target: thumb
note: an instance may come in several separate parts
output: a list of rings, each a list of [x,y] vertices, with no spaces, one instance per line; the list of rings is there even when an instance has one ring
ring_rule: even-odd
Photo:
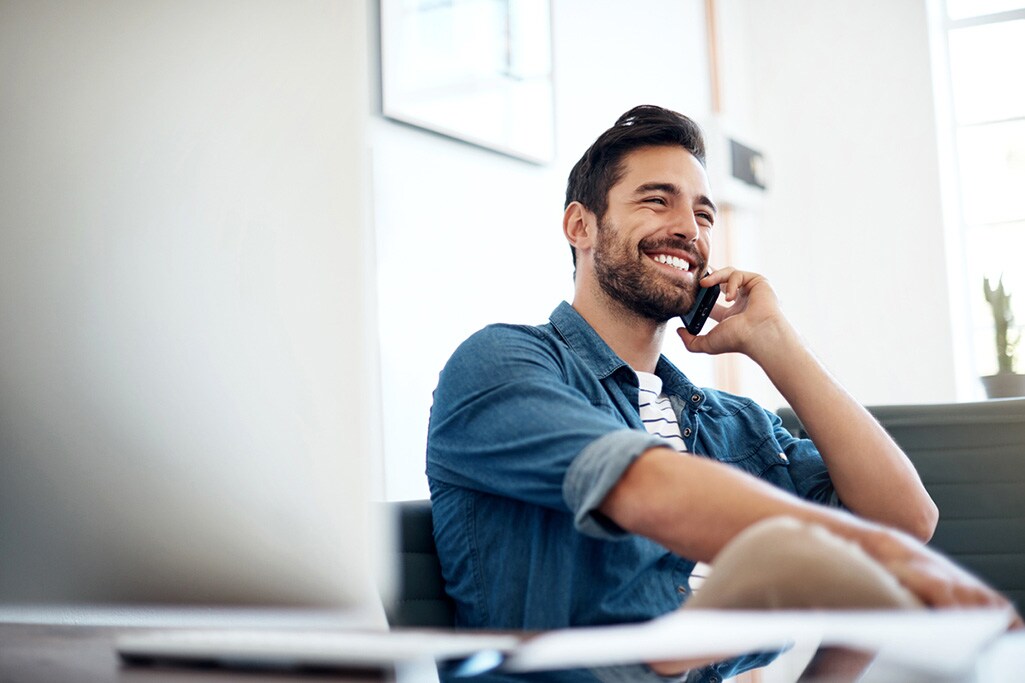
[[[705,353],[706,342],[704,337],[691,334],[685,327],[679,327],[677,332],[687,350],[696,353]]]

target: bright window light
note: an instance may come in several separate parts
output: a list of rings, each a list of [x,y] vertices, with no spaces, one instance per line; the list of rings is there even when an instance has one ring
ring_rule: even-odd
[[[1012,74],[1019,74],[1025,63],[1025,19],[953,29],[949,33],[949,55],[952,91],[957,122],[963,124],[999,120],[1025,114],[1025,90]]]
[[[947,0],[947,12],[950,19],[956,20],[998,13],[1018,9],[1025,8],[1025,0]]]
[[[959,249],[960,272],[951,272],[952,282],[963,282],[967,311],[955,324],[969,342],[976,374],[982,376],[997,372],[993,318],[983,292],[984,277],[994,286],[999,278],[1009,292],[1018,330],[1025,328],[1025,142],[1025,89],[1019,85],[1019,74],[1025,64],[1025,0],[946,0],[947,17],[941,30],[949,79],[949,116],[940,118],[952,124],[947,132],[953,144],[960,212],[960,245],[951,248]]]
[[[1025,117],[1018,119],[983,125],[961,127],[957,133],[963,214],[966,225],[992,224],[1025,219]],[[1025,260],[1025,250],[1018,255]]]

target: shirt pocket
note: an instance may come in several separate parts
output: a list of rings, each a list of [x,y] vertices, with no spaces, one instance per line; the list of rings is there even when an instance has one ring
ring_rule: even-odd
[[[788,472],[789,461],[782,448],[775,438],[769,436],[761,441],[745,455],[735,458],[731,458],[728,463],[756,477],[779,484],[790,481]]]

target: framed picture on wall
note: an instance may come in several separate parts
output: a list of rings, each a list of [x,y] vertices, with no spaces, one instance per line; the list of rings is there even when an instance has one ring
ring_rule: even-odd
[[[381,0],[381,57],[382,107],[385,116],[539,164],[549,163],[554,157],[554,107],[550,0]]]

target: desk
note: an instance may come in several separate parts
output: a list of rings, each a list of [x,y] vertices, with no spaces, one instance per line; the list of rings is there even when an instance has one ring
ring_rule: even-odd
[[[66,681],[85,683],[195,683],[199,681],[218,683],[298,683],[333,680],[363,683],[386,681],[397,683],[418,683],[437,679],[431,671],[406,672],[402,675],[345,675],[341,673],[295,674],[178,668],[122,667],[113,647],[117,635],[150,630],[151,627],[78,624],[0,623],[0,680],[4,683],[60,683]],[[1006,682],[1024,680],[1021,673],[1025,662],[1025,633],[1015,633],[1003,636],[982,655],[973,677],[945,679],[951,681]],[[935,683],[937,679],[914,674],[906,670],[877,669],[864,676],[863,681]]]
[[[218,683],[275,683],[343,680],[352,683],[396,681],[395,675],[379,674],[345,675],[340,673],[292,674],[180,668],[122,667],[114,649],[114,640],[118,635],[146,629],[128,627],[0,623],[0,681],[7,683],[59,683],[63,682],[88,683],[192,683],[200,681],[214,681]]]

